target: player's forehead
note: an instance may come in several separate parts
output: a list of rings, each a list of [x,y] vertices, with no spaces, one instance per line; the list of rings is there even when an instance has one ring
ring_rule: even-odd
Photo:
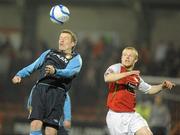
[[[62,37],[66,37],[71,38],[71,34],[69,33],[63,33],[65,32],[61,33],[59,37],[61,38]]]
[[[132,55],[136,55],[136,54],[135,50],[131,49],[124,49],[122,53],[124,55],[125,54]]]
[[[126,48],[122,51],[122,55],[132,55],[138,57],[138,54],[136,50],[132,48]]]

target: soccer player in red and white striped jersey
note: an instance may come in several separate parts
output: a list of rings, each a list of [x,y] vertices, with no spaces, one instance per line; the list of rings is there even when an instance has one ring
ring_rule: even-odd
[[[109,109],[106,119],[107,125],[111,135],[152,135],[152,134],[146,121],[141,115],[136,112],[135,111],[136,99],[136,95],[135,90],[138,90],[146,94],[155,94],[165,89],[172,89],[172,87],[176,85],[170,81],[165,80],[160,84],[155,85],[151,85],[145,82],[140,76],[140,71],[138,70],[133,70],[135,64],[138,60],[138,54],[137,50],[133,47],[125,47],[127,48],[123,49],[121,59],[121,63],[118,63],[110,66],[106,71],[104,75],[104,79],[105,81],[108,85],[109,92],[108,93],[107,102],[107,106]]]

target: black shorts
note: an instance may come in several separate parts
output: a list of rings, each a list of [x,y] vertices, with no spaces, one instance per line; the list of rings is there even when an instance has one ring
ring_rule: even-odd
[[[58,127],[60,119],[63,114],[63,108],[66,96],[66,94],[64,90],[60,88],[44,84],[38,83],[40,84],[35,85],[32,90],[28,101],[29,103],[29,118],[31,121],[34,120],[39,120],[43,121],[43,124],[46,125],[54,127]]]

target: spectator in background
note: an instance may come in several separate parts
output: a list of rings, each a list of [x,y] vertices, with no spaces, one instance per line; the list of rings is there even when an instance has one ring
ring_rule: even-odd
[[[142,117],[147,121],[149,121],[150,116],[151,112],[151,105],[150,101],[139,101],[136,106],[136,113],[137,111],[140,115],[141,114]]]
[[[179,122],[172,128],[172,132],[171,130],[170,135],[179,135],[180,131],[180,122]]]
[[[0,70],[0,74],[2,78],[7,78],[7,73],[9,73],[11,63],[13,62],[12,60],[15,56],[15,52],[12,45],[11,41],[9,37],[7,37],[5,41],[0,47],[0,64],[1,62]]]
[[[165,59],[166,59],[166,55],[168,47],[168,46],[167,42],[160,40],[162,41],[159,41],[154,48],[152,53],[154,53],[152,57],[153,57],[153,60],[150,62],[153,62],[149,65],[151,72],[152,75],[159,75],[159,74],[161,70],[161,74],[163,74],[167,76],[167,73],[169,72],[165,72],[165,68],[168,66],[164,66],[168,64],[167,63]],[[157,66],[154,66],[155,65]]]
[[[154,55],[154,59],[157,64],[160,64],[165,60],[167,51],[167,47],[168,47],[167,43],[164,42],[166,41],[161,41],[156,45],[156,49],[154,49],[155,53]]]
[[[150,117],[149,123],[152,131],[154,135],[168,135],[168,130],[170,127],[170,114],[168,109],[166,105],[164,104],[163,103],[162,95],[158,94],[160,95],[156,95],[154,99],[154,104],[152,106],[152,111]]]

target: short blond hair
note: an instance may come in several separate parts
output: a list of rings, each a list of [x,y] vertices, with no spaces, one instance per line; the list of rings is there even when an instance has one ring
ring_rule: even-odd
[[[138,51],[133,47],[125,47],[122,52],[125,50],[130,50],[134,51],[136,58],[137,60],[138,58]]]
[[[67,33],[71,35],[72,40],[75,44],[76,46],[77,42],[77,37],[75,33],[68,29],[65,29],[60,32],[62,33]]]

